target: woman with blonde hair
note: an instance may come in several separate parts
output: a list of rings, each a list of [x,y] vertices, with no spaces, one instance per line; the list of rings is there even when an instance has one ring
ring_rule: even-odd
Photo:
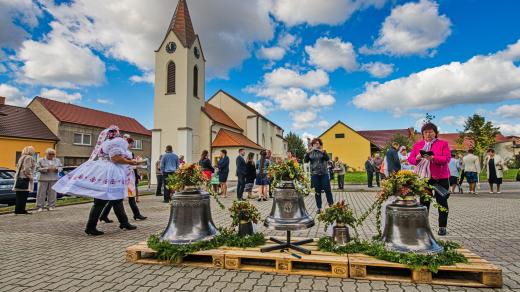
[[[47,200],[48,210],[51,211],[55,209],[56,205],[56,192],[51,188],[56,182],[59,178],[59,172],[61,171],[62,167],[61,161],[56,157],[56,152],[53,148],[49,148],[45,150],[46,156],[38,161],[36,165],[36,170],[39,174],[37,196],[36,201],[36,205],[39,212],[43,211],[46,198]]]
[[[33,158],[35,151],[34,146],[26,146],[22,151],[21,156],[18,161],[16,169],[15,180],[13,189],[16,193],[16,197],[15,214],[32,214],[26,210],[26,205],[28,194],[33,191],[34,187],[34,180],[35,162]]]
[[[487,150],[487,155],[485,158],[484,163],[486,170],[488,181],[490,188],[490,193],[493,194],[494,192],[493,185],[496,184],[497,194],[501,194],[501,186],[503,179],[503,173],[505,169],[505,164],[501,156],[495,153],[495,150],[491,148]]]

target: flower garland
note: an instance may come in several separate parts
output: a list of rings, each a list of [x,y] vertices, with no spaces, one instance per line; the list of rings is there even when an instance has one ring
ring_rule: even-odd
[[[239,225],[241,220],[247,221],[251,221],[255,224],[257,224],[261,217],[261,215],[256,206],[247,201],[238,201],[234,200],[232,206],[228,209],[230,212],[230,216],[232,220],[232,227],[235,227]]]
[[[324,226],[325,232],[329,226],[335,223],[338,225],[344,224],[350,226],[353,230],[356,238],[358,234],[356,227],[357,225],[357,221],[353,214],[352,210],[347,203],[343,200],[334,204],[318,215],[317,220],[325,223]]]
[[[273,186],[277,187],[281,181],[292,181],[295,187],[296,191],[304,196],[311,194],[310,179],[306,175],[302,168],[297,161],[293,160],[289,160],[287,161],[277,161],[269,166],[268,171],[268,175],[271,180]]]

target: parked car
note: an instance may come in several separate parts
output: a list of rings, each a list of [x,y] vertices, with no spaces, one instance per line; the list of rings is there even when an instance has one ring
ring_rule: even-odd
[[[13,205],[15,204],[16,196],[16,194],[12,189],[14,185],[14,181],[15,171],[6,168],[0,167],[0,204],[4,204]]]

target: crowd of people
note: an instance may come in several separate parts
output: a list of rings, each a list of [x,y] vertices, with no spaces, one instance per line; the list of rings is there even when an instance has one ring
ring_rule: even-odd
[[[39,174],[39,184],[36,203],[38,212],[43,211],[47,200],[47,210],[52,211],[56,206],[56,192],[95,198],[90,212],[85,232],[90,235],[100,235],[104,233],[96,228],[98,221],[112,223],[108,216],[112,208],[122,229],[135,230],[135,225],[130,224],[123,205],[123,199],[127,198],[135,220],[145,220],[138,207],[138,185],[139,177],[136,167],[141,163],[130,150],[134,142],[129,135],[121,136],[116,126],[112,126],[101,132],[90,159],[70,173],[60,178],[58,174],[62,167],[54,149],[47,149],[45,157],[35,162],[34,155],[36,150],[31,146],[25,147],[17,164],[15,178],[16,203],[15,214],[30,214],[26,209],[27,194],[32,191],[35,172]],[[482,169],[479,158],[471,148],[465,156],[460,153],[453,155],[447,142],[438,138],[438,128],[432,123],[427,123],[421,128],[422,140],[416,143],[409,152],[405,146],[393,142],[384,155],[377,153],[367,159],[365,165],[368,181],[368,187],[373,187],[374,176],[377,186],[381,186],[381,180],[401,170],[412,170],[422,178],[428,179],[428,184],[436,187],[435,200],[445,210],[439,212],[439,235],[445,235],[448,216],[448,191],[444,192],[438,190],[449,190],[453,193],[465,177],[469,185],[469,192],[476,195],[476,187]],[[308,141],[308,148],[303,159],[310,176],[318,213],[322,211],[322,192],[329,207],[334,203],[331,182],[337,179],[338,189],[344,189],[345,174],[349,167],[336,156],[333,160],[324,149],[322,140],[316,138]],[[236,161],[236,191],[238,200],[255,199],[254,192],[258,201],[267,201],[272,195],[273,188],[268,173],[268,168],[280,158],[273,158],[270,150],[261,150],[258,156],[254,153],[246,153],[245,149],[239,149]],[[218,159],[212,164],[208,150],[203,151],[198,163],[211,188],[223,198],[228,196],[228,181],[231,162],[226,149],[222,149]],[[172,192],[167,186],[167,178],[173,175],[185,162],[183,156],[175,153],[169,144],[155,165],[157,177],[156,196],[162,196],[165,203],[170,203]],[[488,149],[484,161],[491,194],[495,188],[499,194],[505,167],[504,160],[492,149]],[[296,157],[289,151],[285,159],[298,161]],[[430,201],[420,201],[429,208]]]

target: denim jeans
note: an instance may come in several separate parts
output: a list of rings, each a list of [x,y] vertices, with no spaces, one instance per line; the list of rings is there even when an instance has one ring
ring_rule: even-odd
[[[333,197],[331,189],[330,180],[330,178],[328,174],[324,174],[326,175],[312,175],[311,178],[312,183],[315,189],[315,193],[316,205],[318,209],[322,209],[322,205],[321,194],[322,190],[325,191],[327,202],[330,205],[334,204],[333,203]]]

